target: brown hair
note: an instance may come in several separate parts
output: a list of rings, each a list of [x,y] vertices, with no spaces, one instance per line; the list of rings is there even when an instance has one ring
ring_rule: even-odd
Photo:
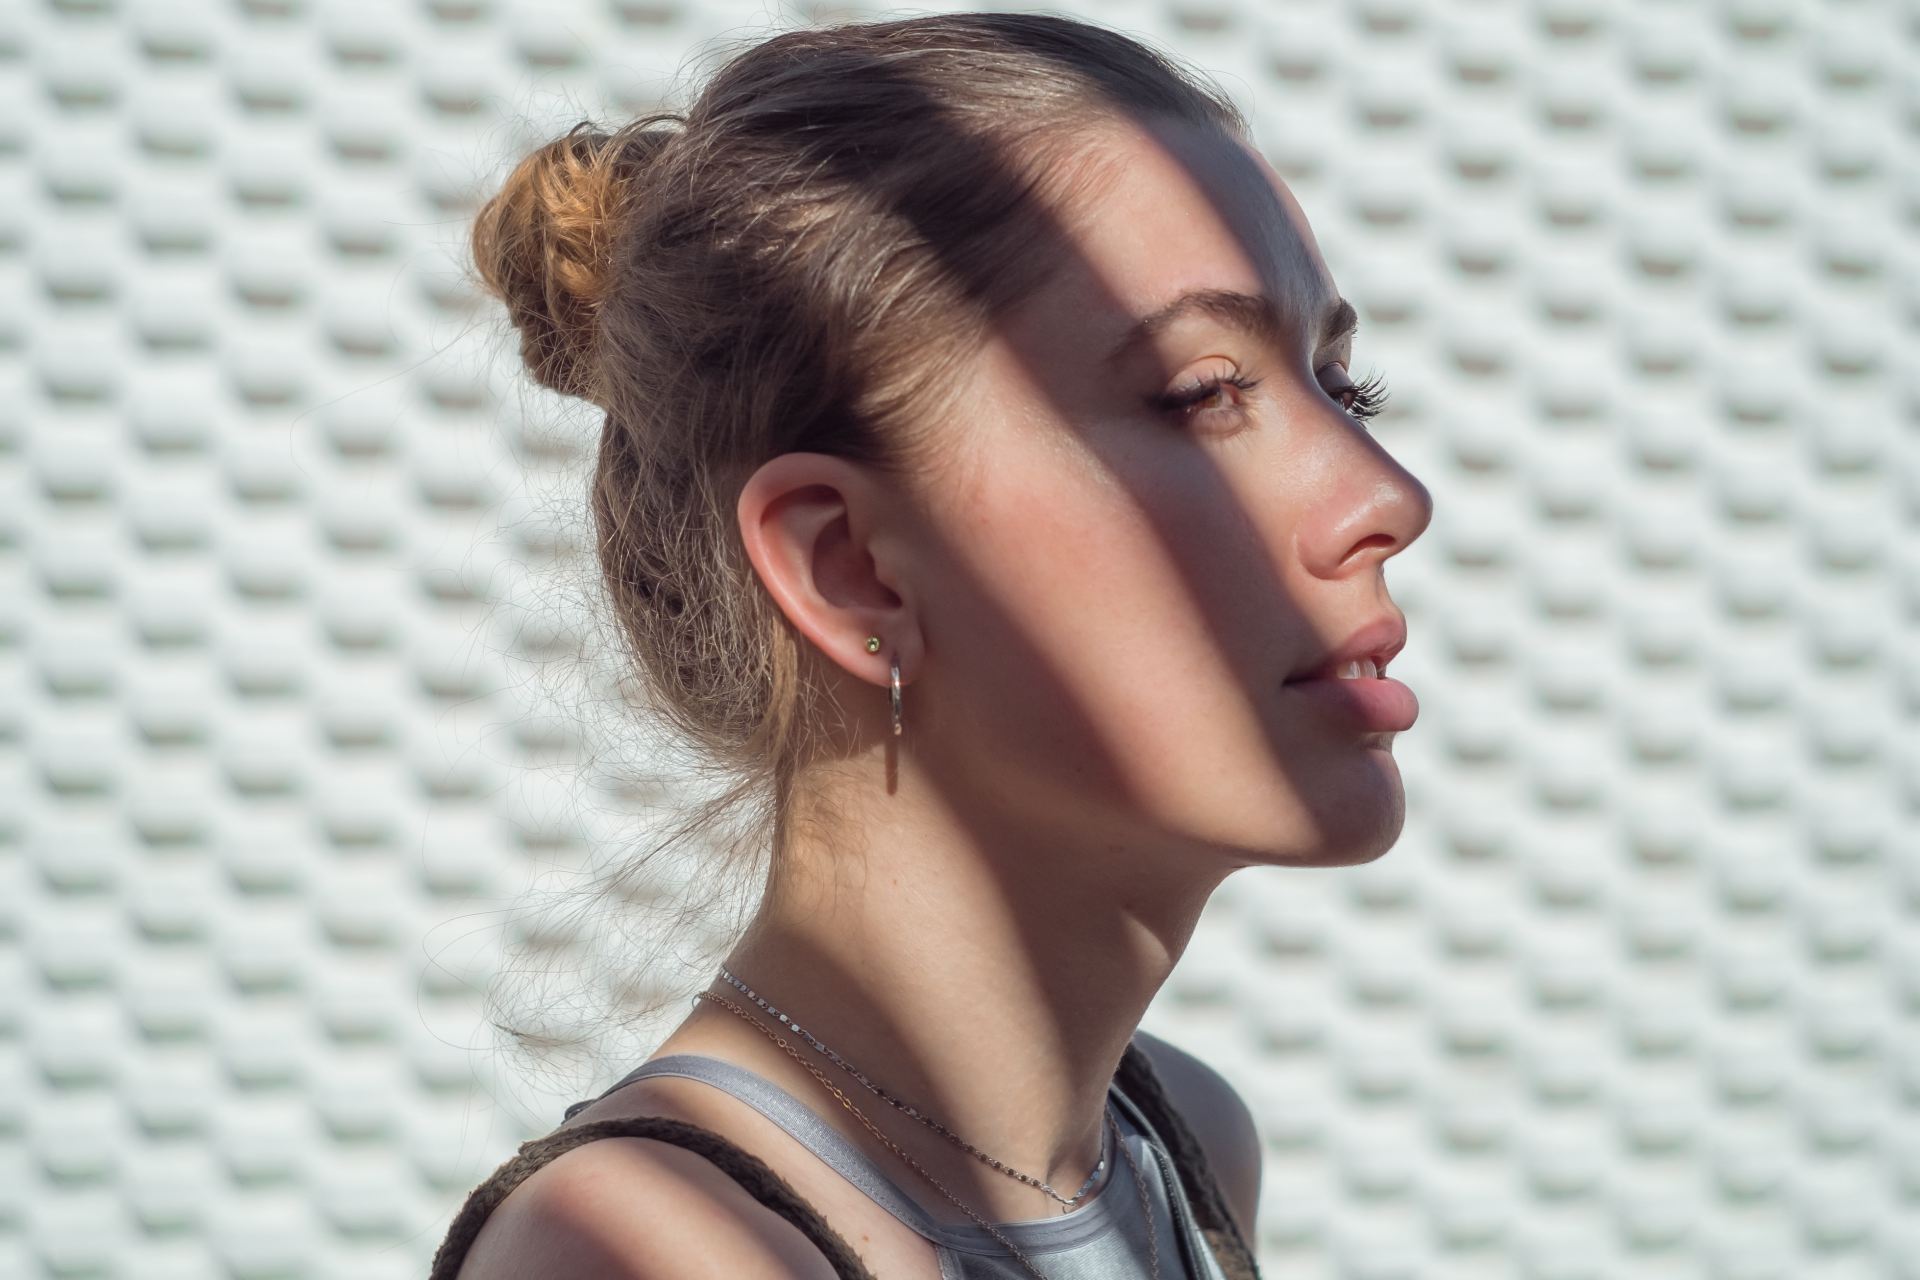
[[[939,457],[925,425],[995,318],[1037,290],[1060,260],[1057,198],[1094,180],[1082,158],[1101,127],[1129,117],[1165,117],[1247,136],[1246,119],[1206,78],[1121,33],[1064,15],[979,12],[805,27],[763,39],[728,59],[686,111],[658,111],[606,132],[585,121],[523,158],[474,221],[471,252],[488,289],[505,302],[533,378],[606,411],[590,498],[599,565],[621,646],[659,714],[735,785],[691,813],[675,838],[704,827],[713,815],[757,797],[772,825],[750,833],[778,859],[800,777],[834,711],[798,634],[759,581],[741,546],[733,509],[741,484],[762,462],[785,451],[818,451],[857,460],[910,483]]]

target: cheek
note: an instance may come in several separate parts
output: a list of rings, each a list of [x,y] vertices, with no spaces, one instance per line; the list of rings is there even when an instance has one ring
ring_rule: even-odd
[[[989,736],[1043,744],[1056,765],[1105,757],[1124,789],[1188,788],[1224,761],[1257,759],[1283,672],[1274,550],[1260,542],[1241,495],[1222,495],[1226,482],[1217,464],[1176,443],[1105,458],[1038,450],[1003,462],[966,502],[957,550],[977,600],[956,635],[973,653],[964,660],[977,678],[1006,693]]]
[[[962,554],[984,593],[996,599],[1039,651],[1067,663],[1085,663],[1089,652],[1138,650],[1157,641],[1156,632],[1174,621],[1167,614],[1190,612],[1180,603],[1191,589],[1182,583],[1183,549],[1169,547],[1154,514],[1099,459],[1036,452],[1000,468],[968,505]]]

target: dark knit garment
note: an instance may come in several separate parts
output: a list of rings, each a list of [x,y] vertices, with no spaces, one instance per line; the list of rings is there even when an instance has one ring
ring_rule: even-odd
[[[529,1140],[466,1196],[433,1260],[428,1280],[454,1280],[468,1251],[494,1207],[539,1167],[580,1144],[608,1137],[641,1137],[671,1142],[705,1158],[733,1178],[747,1192],[798,1228],[824,1254],[841,1280],[877,1280],[856,1252],[794,1188],[762,1160],[720,1135],[697,1125],[663,1117],[630,1117],[584,1123]],[[1224,1195],[1195,1136],[1177,1112],[1138,1041],[1128,1044],[1115,1077],[1115,1084],[1148,1123],[1152,1135],[1170,1158],[1194,1222],[1226,1280],[1259,1280],[1259,1270],[1249,1247],[1230,1216]],[[1164,1244],[1160,1255],[1165,1269],[1170,1255]],[[594,1099],[569,1106],[568,1116]],[[1176,1269],[1178,1252],[1171,1254]]]

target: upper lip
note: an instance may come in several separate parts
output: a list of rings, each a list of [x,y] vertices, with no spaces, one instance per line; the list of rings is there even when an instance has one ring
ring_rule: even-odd
[[[1398,614],[1390,614],[1373,619],[1354,632],[1347,640],[1312,664],[1289,677],[1289,683],[1308,679],[1334,677],[1346,664],[1370,657],[1379,671],[1383,673],[1388,662],[1405,645],[1407,633],[1404,618]]]

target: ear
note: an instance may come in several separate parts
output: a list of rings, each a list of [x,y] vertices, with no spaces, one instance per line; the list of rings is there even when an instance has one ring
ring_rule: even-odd
[[[884,685],[890,682],[890,665],[897,654],[903,685],[917,664],[921,644],[913,614],[900,593],[888,515],[888,491],[874,483],[870,471],[844,458],[819,453],[788,452],[768,460],[747,479],[737,500],[736,514],[746,554],[767,590],[792,624],[824,654],[857,678]],[[868,636],[880,637],[879,652],[867,652]]]

